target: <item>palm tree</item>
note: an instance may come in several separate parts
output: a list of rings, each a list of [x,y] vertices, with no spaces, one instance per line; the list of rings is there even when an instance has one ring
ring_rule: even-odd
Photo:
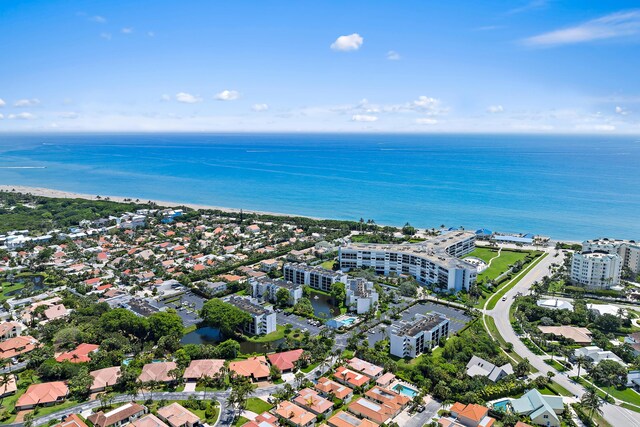
[[[0,389],[2,389],[12,382],[14,376],[7,372],[4,372],[0,377]],[[0,396],[0,407],[2,407],[2,403],[6,394],[4,394]]]
[[[581,368],[586,366],[589,361],[589,360],[586,356],[581,354],[582,355],[578,355],[575,359],[576,365],[577,363],[578,369],[577,376],[580,377],[580,372]]]
[[[590,385],[586,387],[586,391],[583,395],[580,402],[580,406],[589,411],[589,417],[593,418],[594,413],[602,414],[602,410],[601,408],[604,402],[598,395],[595,386]]]

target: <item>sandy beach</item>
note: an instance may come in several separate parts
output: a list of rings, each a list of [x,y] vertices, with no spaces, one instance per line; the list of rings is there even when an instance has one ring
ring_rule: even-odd
[[[202,209],[209,210],[217,210],[234,213],[239,213],[240,209],[225,207],[187,203],[182,203],[158,200],[148,199],[142,197],[130,196],[119,196],[103,194],[95,195],[65,191],[40,187],[34,187],[18,185],[0,185],[0,191],[30,194],[38,196],[53,198],[64,198],[94,200],[103,200],[108,197],[111,201],[127,203],[139,199],[139,203],[152,202],[161,207],[173,208],[182,206],[198,210]],[[256,211],[243,209],[243,213],[250,213],[263,215],[284,216],[293,217],[293,216],[317,219],[323,218],[312,217],[301,215],[272,212],[262,211]]]

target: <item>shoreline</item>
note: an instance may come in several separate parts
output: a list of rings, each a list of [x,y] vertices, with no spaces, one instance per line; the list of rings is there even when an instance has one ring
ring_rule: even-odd
[[[0,189],[1,192],[31,194],[37,196],[52,198],[81,199],[95,201],[104,201],[107,197],[110,201],[124,203],[135,203],[142,204],[151,202],[161,207],[169,208],[186,207],[197,210],[217,210],[230,213],[238,213],[242,210],[243,213],[288,217],[300,217],[321,220],[328,219],[305,215],[289,214],[286,213],[243,209],[191,203],[182,203],[128,196],[100,195],[94,195],[87,194],[41,187],[33,187],[21,185],[7,185],[1,184]],[[100,196],[100,200],[96,197]]]
[[[95,195],[54,189],[42,187],[35,187],[20,185],[15,186],[0,184],[0,191],[7,192],[30,194],[37,196],[53,198],[84,199],[94,201],[103,201],[107,196],[111,201],[123,203],[136,203],[135,200],[139,199],[138,203],[142,204],[148,202],[152,202],[161,207],[171,208],[182,207],[182,206],[197,210],[217,210],[229,213],[240,213],[241,209],[236,208],[225,207],[192,203],[184,203],[142,198],[129,196],[100,195],[100,199]],[[292,214],[277,212],[242,209],[244,213],[285,217],[296,217],[307,218],[317,220],[331,220],[334,218],[325,218],[306,215]],[[551,242],[578,243],[582,241],[565,239],[553,239],[552,237]],[[377,224],[383,226],[389,226],[401,229],[403,226],[385,224]],[[127,202],[123,199],[129,199]]]

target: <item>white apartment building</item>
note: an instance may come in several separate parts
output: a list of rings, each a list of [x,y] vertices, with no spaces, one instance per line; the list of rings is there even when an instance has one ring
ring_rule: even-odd
[[[373,283],[362,278],[349,278],[346,283],[346,304],[349,309],[356,312],[358,314],[362,314],[366,313],[377,306],[379,294],[376,291]]]
[[[252,322],[250,322],[244,326],[244,332],[251,335],[265,335],[276,331],[276,313],[271,309],[266,308],[258,304],[247,297],[239,297],[236,296],[225,299],[225,302],[227,302],[250,314],[252,318]]]
[[[339,282],[346,283],[348,277],[345,273],[330,270],[319,267],[314,267],[299,263],[286,263],[283,268],[284,279],[295,284],[311,286],[309,287],[326,292],[331,292],[331,287],[334,283]]]
[[[584,252],[573,254],[570,278],[576,284],[590,288],[595,288],[606,289],[619,284],[620,282],[622,266],[622,258],[617,254],[612,254],[600,252]]]
[[[397,327],[392,329],[390,333],[390,353],[397,357],[408,357],[413,358],[427,350],[439,345],[442,338],[448,337],[449,333],[449,319],[443,315],[436,313],[428,315],[423,315],[417,314],[417,318],[414,322],[401,324]]]
[[[582,247],[582,252],[605,252],[609,254],[616,254],[620,256],[622,261],[622,267],[626,267],[636,274],[640,273],[640,243],[632,240],[616,240],[603,238],[601,239],[596,239],[583,242]]]
[[[286,289],[289,293],[290,297],[289,301],[290,305],[294,305],[303,295],[302,285],[288,281],[273,279],[266,277],[262,277],[258,278],[254,278],[250,279],[250,284],[252,287],[252,293],[253,297],[260,300],[264,300],[272,302],[276,302],[276,295],[279,289]]]
[[[339,254],[340,270],[347,271],[353,268],[374,268],[377,274],[389,275],[393,273],[398,275],[405,274],[413,276],[418,282],[425,285],[432,284],[439,288],[454,292],[469,288],[477,279],[477,270],[475,266],[458,258],[473,251],[475,247],[475,233],[459,231],[453,231],[416,244],[350,244],[340,247]]]

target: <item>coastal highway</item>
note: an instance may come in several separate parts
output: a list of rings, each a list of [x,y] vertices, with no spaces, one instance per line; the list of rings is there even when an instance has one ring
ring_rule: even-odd
[[[488,315],[493,316],[497,329],[505,340],[513,344],[514,351],[521,357],[528,360],[540,373],[545,374],[550,371],[555,374],[552,380],[563,387],[576,396],[580,397],[585,391],[583,387],[569,379],[565,374],[557,371],[545,363],[543,359],[529,350],[520,340],[514,331],[509,320],[509,312],[515,296],[519,293],[526,294],[535,281],[541,281],[544,276],[550,274],[550,268],[552,264],[563,263],[564,255],[561,250],[559,255],[555,256],[557,251],[552,248],[546,248],[548,255],[534,267],[511,289],[505,294],[506,300],[499,300],[494,309],[483,311]],[[634,412],[612,404],[605,404],[602,409],[604,418],[614,426],[640,427],[640,413]]]

